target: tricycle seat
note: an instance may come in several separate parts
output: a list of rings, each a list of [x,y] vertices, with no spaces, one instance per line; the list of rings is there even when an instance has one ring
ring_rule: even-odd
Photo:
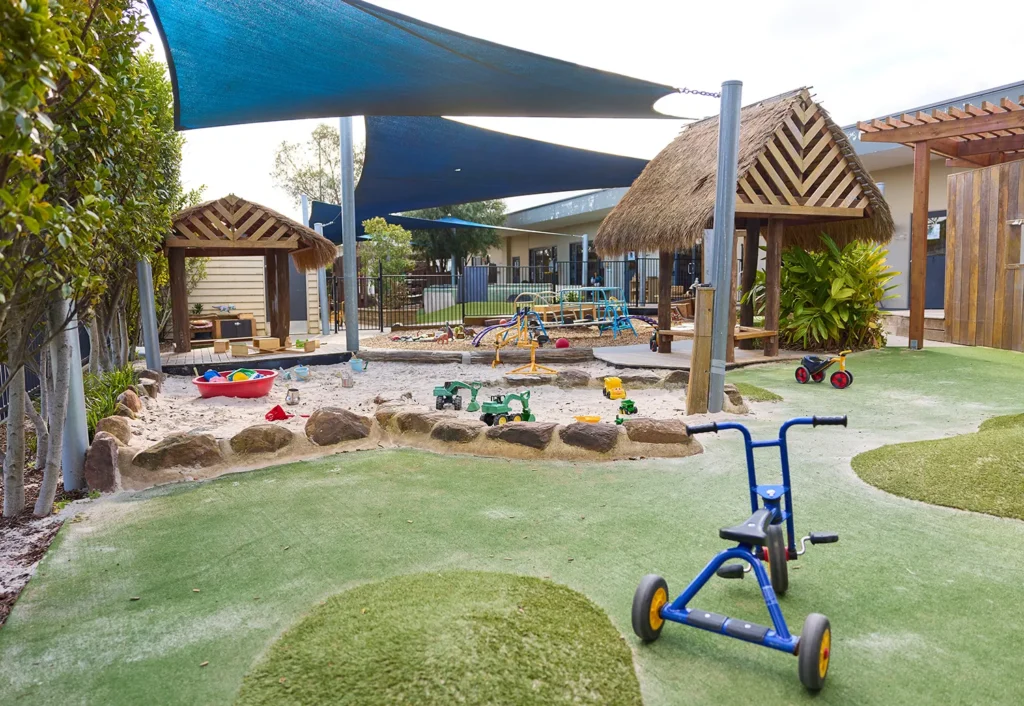
[[[767,540],[766,529],[770,522],[772,515],[769,509],[760,509],[755,512],[745,521],[735,526],[720,529],[719,534],[720,538],[756,546],[764,546]]]
[[[814,355],[806,355],[801,359],[801,364],[811,372],[814,373],[831,363],[831,358],[827,357],[822,357]]]

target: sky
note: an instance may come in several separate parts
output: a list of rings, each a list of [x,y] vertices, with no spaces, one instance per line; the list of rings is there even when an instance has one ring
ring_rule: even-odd
[[[929,1],[925,13],[917,1],[876,5],[825,0],[736,0],[708,3],[662,0],[522,0],[507,2],[472,0],[379,0],[376,4],[441,26],[506,45],[605,70],[680,87],[717,91],[724,80],[742,80],[744,105],[802,86],[811,86],[816,97],[841,125],[1021,80],[1024,74],[1019,41],[983,41],[983,51],[974,41],[992,36],[993,24],[1024,19],[1024,9],[1019,0],[974,0],[968,13],[950,0]],[[298,218],[300,209],[270,178],[275,148],[283,141],[302,142],[321,120],[305,120],[187,131],[181,172],[187,189],[205,185],[204,199],[234,193]],[[513,118],[458,118],[474,125],[571,146],[649,159],[673,139],[687,122],[680,120],[605,120]],[[698,118],[718,113],[717,99],[676,95],[659,102],[658,109],[677,115]],[[566,195],[521,196],[507,200],[509,210],[524,208]],[[162,58],[164,49],[154,29],[145,39]],[[356,141],[362,141],[362,120],[355,120]]]

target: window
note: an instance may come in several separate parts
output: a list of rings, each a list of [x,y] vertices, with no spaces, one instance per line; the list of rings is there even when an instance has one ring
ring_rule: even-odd
[[[946,255],[946,225],[947,215],[946,211],[929,212],[927,231],[927,256]]]

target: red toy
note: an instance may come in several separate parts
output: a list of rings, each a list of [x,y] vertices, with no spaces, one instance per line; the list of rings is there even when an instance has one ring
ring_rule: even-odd
[[[240,398],[256,398],[263,397],[270,393],[277,375],[277,371],[266,369],[259,369],[255,371],[263,377],[255,379],[234,382],[229,380],[216,383],[206,381],[202,376],[194,378],[193,382],[197,387],[201,396],[207,398],[222,396]],[[221,377],[229,377],[230,373]]]
[[[569,340],[563,337],[556,340],[555,344],[555,348],[560,349],[567,349],[571,346]]]
[[[290,419],[296,415],[286,412],[281,405],[277,405],[265,414],[265,419],[268,421],[278,421]]]

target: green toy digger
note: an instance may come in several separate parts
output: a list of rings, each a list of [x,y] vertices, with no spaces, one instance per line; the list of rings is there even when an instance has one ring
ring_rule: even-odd
[[[524,421],[529,422],[537,420],[529,408],[530,391],[519,393],[512,393],[504,395],[493,395],[489,401],[483,403],[480,420],[490,426],[500,426],[510,422]],[[518,401],[522,407],[522,412],[512,412],[509,408],[510,401]]]
[[[462,389],[470,391],[471,399],[466,411],[475,412],[480,410],[480,406],[477,400],[477,395],[483,384],[479,382],[464,383],[460,381],[449,381],[440,386],[436,386],[433,391],[435,398],[435,406],[437,410],[443,410],[447,405],[451,405],[457,411],[462,409],[462,398],[457,392]]]

